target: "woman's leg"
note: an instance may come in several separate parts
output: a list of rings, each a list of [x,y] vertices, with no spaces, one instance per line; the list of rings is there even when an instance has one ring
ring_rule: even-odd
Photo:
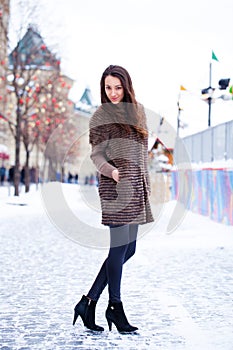
[[[138,229],[138,224],[133,224],[129,225],[129,242],[125,256],[125,258],[124,263],[130,259],[135,253],[136,249],[136,245]]]
[[[108,257],[104,262],[93,284],[87,295],[88,298],[97,302],[102,292],[106,286],[108,281],[107,282],[106,264]]]
[[[122,226],[110,228],[110,248],[108,258],[106,264],[106,270],[108,283],[109,295],[109,301],[117,303],[121,301],[120,292],[122,272],[124,262],[129,242],[129,225]]]
[[[121,271],[118,271],[118,282],[119,280],[119,275],[121,281],[122,267],[122,258],[124,263],[128,260],[134,255],[136,247],[136,241],[137,237],[138,225],[134,224],[130,225],[119,226],[124,228],[119,230],[119,227],[114,227],[110,228],[111,240],[111,245],[107,259],[104,262],[87,296],[89,298],[93,300],[97,301],[108,282],[108,276],[109,273],[114,274],[113,268],[115,264],[114,261],[115,258],[120,259],[120,264],[119,262],[115,263],[121,267]],[[118,247],[120,249],[112,249]],[[114,291],[116,286],[114,286],[113,289]],[[110,255],[110,261],[108,260]],[[108,274],[107,273],[107,267],[108,269]],[[124,246],[122,250],[122,245]]]

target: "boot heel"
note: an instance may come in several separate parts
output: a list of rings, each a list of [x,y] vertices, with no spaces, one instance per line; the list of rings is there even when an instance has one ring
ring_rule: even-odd
[[[113,330],[112,329],[112,321],[109,319],[107,319],[107,322],[109,327],[109,331]]]
[[[93,301],[89,299],[85,296],[83,295],[81,299],[74,309],[74,315],[73,324],[74,326],[79,315],[80,316],[83,322],[84,326],[91,330],[96,331],[104,331],[104,328],[95,324],[95,315],[96,301]]]
[[[127,333],[134,332],[139,329],[138,328],[129,324],[129,323],[124,312],[123,306],[122,302],[116,303],[111,303],[110,301],[105,314],[109,327],[110,332],[112,328],[112,324],[113,322],[119,332],[122,333]]]
[[[73,326],[74,326],[79,315],[79,313],[75,310],[74,309],[74,313]]]

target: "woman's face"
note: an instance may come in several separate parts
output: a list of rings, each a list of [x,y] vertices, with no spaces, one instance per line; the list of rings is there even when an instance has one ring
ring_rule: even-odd
[[[123,87],[119,78],[108,75],[105,79],[105,92],[108,98],[113,104],[117,104],[123,100],[124,95],[124,91]]]

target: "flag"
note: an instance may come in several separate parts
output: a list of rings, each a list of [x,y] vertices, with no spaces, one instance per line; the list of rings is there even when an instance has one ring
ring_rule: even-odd
[[[229,91],[232,96],[231,98],[233,101],[233,84],[231,87],[230,85]]]
[[[214,60],[219,61],[215,54],[213,50],[212,51],[212,60]]]
[[[180,85],[180,90],[183,91],[187,91],[187,89],[182,85]]]

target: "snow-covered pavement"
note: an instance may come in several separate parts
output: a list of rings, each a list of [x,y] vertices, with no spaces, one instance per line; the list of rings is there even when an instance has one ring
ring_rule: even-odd
[[[85,329],[79,319],[74,327],[72,326],[73,308],[83,294],[87,292],[101,264],[107,253],[107,249],[96,249],[81,245],[66,236],[56,227],[48,216],[41,200],[40,192],[33,189],[29,194],[14,198],[8,196],[8,189],[3,186],[0,190],[0,219],[1,225],[0,234],[1,246],[0,261],[1,265],[0,300],[0,350],[29,350],[110,349],[115,348],[123,350],[147,349],[174,350],[233,350],[233,227],[215,223],[207,218],[188,212],[180,226],[171,234],[166,234],[166,227],[174,207],[174,202],[166,203],[158,223],[138,241],[136,254],[124,267],[122,297],[126,313],[131,323],[140,329],[136,334],[119,334],[115,327],[109,332],[104,314],[109,298],[106,289],[97,305],[97,323],[106,329],[103,333],[97,334]],[[89,215],[80,195],[79,185],[65,185],[63,187],[65,198],[70,198],[69,205],[75,213],[81,212],[84,221],[88,218],[91,229],[95,230],[99,216]]]

